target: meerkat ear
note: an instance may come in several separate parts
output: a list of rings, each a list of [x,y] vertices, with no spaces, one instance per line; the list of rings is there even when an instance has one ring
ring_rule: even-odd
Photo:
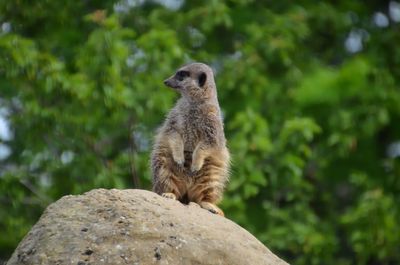
[[[198,82],[200,87],[203,87],[207,79],[207,77],[206,73],[202,72],[199,76],[198,78]]]

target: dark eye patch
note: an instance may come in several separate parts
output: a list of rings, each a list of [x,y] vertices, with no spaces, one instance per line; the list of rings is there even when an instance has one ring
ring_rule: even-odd
[[[185,78],[189,76],[191,74],[187,71],[181,70],[182,71],[178,71],[176,74],[176,78],[180,81],[181,81]]]

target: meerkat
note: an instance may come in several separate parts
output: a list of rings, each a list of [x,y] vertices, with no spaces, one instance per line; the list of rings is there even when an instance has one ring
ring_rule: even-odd
[[[223,211],[215,205],[222,199],[223,191],[229,177],[230,155],[226,143],[222,118],[217,96],[216,86],[212,69],[204,63],[192,63],[182,67],[172,76],[164,81],[165,85],[179,92],[181,96],[167,116],[165,121],[157,133],[151,157],[151,163],[153,186],[153,191],[165,197],[178,200],[184,203],[194,202],[213,213],[224,216]]]

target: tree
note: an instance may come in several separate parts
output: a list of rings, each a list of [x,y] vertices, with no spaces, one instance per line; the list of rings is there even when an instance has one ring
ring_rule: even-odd
[[[0,198],[1,258],[6,259],[48,204],[66,194],[79,194],[94,188],[150,188],[149,153],[154,132],[177,97],[175,93],[162,86],[162,81],[183,63],[194,60],[208,63],[215,68],[220,103],[224,113],[227,137],[233,157],[232,175],[222,206],[227,216],[246,228],[284,259],[297,264],[395,264],[399,262],[400,229],[397,224],[400,219],[400,163],[399,159],[400,111],[399,71],[400,53],[396,46],[400,38],[399,21],[400,4],[393,1],[372,1],[368,4],[355,1],[320,2],[310,1],[289,2],[240,0],[220,1],[91,1],[67,2],[38,0],[33,3],[22,1],[4,1],[0,3],[2,30],[0,37],[0,63],[1,115],[10,125],[14,137],[0,139],[2,150],[8,149],[12,152],[0,161]]]

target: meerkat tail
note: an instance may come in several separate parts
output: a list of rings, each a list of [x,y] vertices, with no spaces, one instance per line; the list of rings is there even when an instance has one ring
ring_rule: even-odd
[[[218,207],[214,204],[211,204],[213,203],[203,201],[203,202],[198,203],[202,208],[207,210],[215,214],[217,214],[223,216],[224,216],[224,212]]]

